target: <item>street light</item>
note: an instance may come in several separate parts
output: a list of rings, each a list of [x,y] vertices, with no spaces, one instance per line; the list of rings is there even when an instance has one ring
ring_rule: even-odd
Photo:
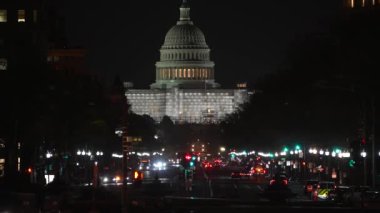
[[[367,152],[364,150],[360,153],[361,157],[363,157],[363,165],[364,181],[364,186],[368,185],[367,184],[367,169],[366,160]]]

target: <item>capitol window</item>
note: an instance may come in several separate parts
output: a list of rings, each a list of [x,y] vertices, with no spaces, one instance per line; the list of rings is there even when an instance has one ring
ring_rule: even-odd
[[[3,22],[7,22],[7,10],[0,10],[0,23]]]
[[[18,18],[17,20],[19,23],[27,21],[25,19],[25,10],[21,9],[20,11],[19,9],[17,14],[19,15],[17,16]]]

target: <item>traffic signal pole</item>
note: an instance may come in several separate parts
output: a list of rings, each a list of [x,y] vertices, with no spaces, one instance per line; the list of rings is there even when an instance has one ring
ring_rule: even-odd
[[[127,200],[127,192],[126,194],[127,188],[126,180],[127,174],[126,170],[127,164],[127,153],[123,151],[122,164],[122,193],[121,197],[122,201],[122,213],[126,213],[127,211],[126,198]]]
[[[375,157],[376,159],[375,148],[376,148],[375,143],[375,98],[373,94],[371,99],[372,117],[372,126],[371,130],[372,134],[371,140],[372,144],[372,180],[372,186],[373,188],[376,187],[376,171],[377,173],[376,166],[376,162]]]

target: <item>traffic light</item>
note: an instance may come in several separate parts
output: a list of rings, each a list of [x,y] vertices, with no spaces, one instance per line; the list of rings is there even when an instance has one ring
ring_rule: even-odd
[[[27,169],[27,173],[30,174],[32,174],[32,170],[33,171],[31,167],[28,167]]]
[[[186,169],[190,168],[188,167],[193,167],[195,164],[196,156],[192,156],[191,154],[188,153],[184,154],[184,155],[182,159],[182,166]]]
[[[353,168],[355,165],[356,163],[352,158],[349,162],[349,167]]]
[[[361,139],[361,145],[366,145],[366,138],[364,137],[362,138]]]

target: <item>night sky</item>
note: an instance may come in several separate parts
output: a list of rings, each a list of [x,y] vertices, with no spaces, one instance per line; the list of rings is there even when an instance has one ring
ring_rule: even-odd
[[[215,64],[216,81],[222,84],[224,88],[233,87],[237,82],[244,81],[253,82],[265,73],[274,72],[283,64],[294,42],[308,34],[328,31],[337,13],[336,3],[340,0],[274,0],[232,1],[210,0],[191,0],[191,17],[194,22],[205,34],[206,40],[212,51],[211,56]],[[134,1],[118,0],[107,1],[73,0],[65,0],[60,7],[66,19],[68,41],[71,46],[82,46],[88,48],[88,62],[93,72],[108,80],[113,79],[115,75],[119,75],[125,80],[134,82],[137,88],[146,88],[154,82],[155,72],[155,63],[159,58],[159,48],[163,43],[166,32],[175,24],[179,16],[179,10],[180,0],[138,0]]]

